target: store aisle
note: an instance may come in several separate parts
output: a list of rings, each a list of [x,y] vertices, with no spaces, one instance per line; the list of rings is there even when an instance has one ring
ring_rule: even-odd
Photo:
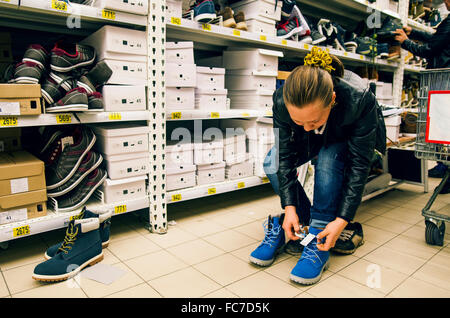
[[[111,244],[104,250],[105,258],[102,263],[111,264],[127,272],[124,276],[109,286],[82,277],[54,284],[35,282],[31,277],[34,267],[44,259],[43,254],[47,247],[63,239],[65,231],[61,230],[17,240],[6,250],[0,250],[0,297],[230,297],[450,297],[450,237],[448,229],[443,247],[429,246],[424,241],[425,224],[420,212],[431,193],[424,194],[418,186],[403,185],[397,189],[363,203],[358,212],[355,220],[363,224],[365,243],[351,256],[332,255],[330,268],[316,285],[304,286],[289,282],[289,274],[298,259],[283,253],[269,268],[262,268],[249,264],[248,256],[264,237],[262,224],[269,213],[280,211],[279,200],[268,185],[169,206],[169,220],[176,222],[165,235],[152,234],[145,230],[135,215],[129,214],[114,217],[112,221]],[[433,207],[450,214],[450,195],[439,196]],[[437,184],[437,179],[430,179],[431,191]]]

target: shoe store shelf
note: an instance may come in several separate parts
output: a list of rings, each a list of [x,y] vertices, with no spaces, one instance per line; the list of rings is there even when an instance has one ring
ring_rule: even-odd
[[[166,120],[170,121],[183,120],[209,119],[215,119],[238,118],[244,118],[265,117],[272,117],[272,109],[265,110],[243,109],[235,109],[212,112],[211,111],[194,109],[196,110],[179,110],[181,111],[173,110],[166,113]]]
[[[108,122],[149,120],[150,116],[148,111],[130,111],[128,112],[112,112],[82,113],[48,113],[35,116],[0,116],[0,128],[15,127],[22,127],[43,126],[88,123]]]
[[[210,196],[211,195],[219,194],[252,187],[264,184],[269,183],[269,179],[266,177],[254,176],[231,181],[230,180],[223,182],[215,184],[204,185],[200,186],[172,191],[167,191],[167,202],[168,204],[172,203]]]
[[[435,33],[435,29],[433,29],[433,28],[417,22],[414,20],[410,18],[408,18],[408,23],[407,21],[408,26],[412,27],[414,30],[423,31],[430,33]]]
[[[287,40],[271,36],[234,29],[211,24],[202,24],[191,20],[173,17],[171,17],[166,24],[167,26],[167,38],[196,42],[211,46],[235,46],[241,44],[248,46],[276,50],[282,50],[287,58],[291,55],[298,59],[298,53],[306,54],[312,50],[313,45],[305,43]],[[376,58],[374,61],[370,58],[364,55],[345,51],[338,50],[326,47],[325,50],[345,61],[368,64],[374,64],[391,68],[396,68],[400,65],[398,63]]]
[[[4,242],[49,231],[67,227],[67,225],[73,216],[77,215],[81,211],[82,207],[78,209],[70,212],[59,213],[48,209],[46,216],[0,225],[0,242]],[[112,211],[113,216],[143,209],[148,209],[149,205],[149,197],[144,197],[141,199],[132,200],[111,204],[105,204],[95,198],[91,198],[86,205],[86,209],[93,211]]]
[[[426,69],[425,68],[417,66],[409,65],[410,64],[405,64],[404,69],[405,72],[417,73],[422,71]]]

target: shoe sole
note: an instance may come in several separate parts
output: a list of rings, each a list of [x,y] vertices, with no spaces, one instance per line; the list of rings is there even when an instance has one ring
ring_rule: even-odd
[[[352,250],[342,250],[334,248],[330,250],[332,251],[340,254],[342,254],[349,255],[354,253],[358,247],[362,246],[365,242],[364,240],[360,240],[362,241]]]
[[[91,94],[95,92],[95,90],[92,90],[89,85],[87,85],[80,81],[77,81],[77,85],[80,87],[84,88],[87,92],[89,94]]]
[[[301,27],[297,27],[293,29],[290,32],[285,35],[281,36],[277,36],[278,38],[285,39],[297,34],[301,33],[302,29]]]
[[[89,199],[97,188],[106,180],[107,176],[106,172],[105,174],[89,192],[82,201],[73,206],[69,207],[61,208],[58,207],[58,212],[67,212],[75,210],[79,208],[85,204],[85,202],[89,200]]]
[[[48,104],[52,104],[56,102],[51,98],[51,97],[45,90],[41,89],[41,93],[44,99]]]
[[[24,84],[35,84],[39,83],[39,79],[30,77],[17,77],[19,78],[15,78],[15,83]]]
[[[195,21],[198,22],[206,23],[211,21],[212,20],[216,19],[216,14],[212,13],[203,13],[205,14],[201,14],[195,17],[194,18]]]
[[[342,45],[337,38],[336,40],[335,38],[334,42],[336,49],[343,51],[346,51],[345,47],[343,46]]]
[[[86,104],[70,104],[72,105],[57,106],[45,108],[47,113],[59,112],[64,111],[62,112],[71,111],[83,111],[88,110],[88,105]]]
[[[47,186],[46,188],[47,190],[51,190],[56,188],[60,186],[66,182],[71,178],[78,168],[84,157],[91,148],[92,148],[96,141],[96,137],[94,133],[92,133],[92,138],[91,142],[87,147],[86,149],[80,157],[76,164],[70,173],[64,179],[53,185]]]
[[[314,45],[319,44],[325,41],[326,41],[327,38],[326,37],[322,37],[320,38],[312,41],[313,46]]]
[[[392,61],[395,60],[400,59],[400,55],[397,55],[393,56],[387,58],[388,61]]]
[[[388,53],[383,53],[379,55],[378,54],[377,58],[386,59],[390,56],[389,55]]]
[[[50,72],[49,77],[53,79],[58,85],[65,80],[52,72]],[[71,90],[71,86],[68,82],[64,82],[61,86],[64,90],[69,91]]]
[[[100,154],[99,160],[96,161],[93,166],[82,175],[80,177],[77,181],[67,188],[62,191],[55,193],[53,193],[47,192],[47,196],[50,197],[58,197],[63,195],[75,188],[86,176],[100,165],[103,160],[103,158]]]
[[[102,249],[107,248],[109,245],[109,240],[107,241],[102,243]],[[44,257],[47,260],[51,259],[53,257],[51,257],[46,253],[48,252],[45,252]]]
[[[103,251],[102,253],[87,261],[74,270],[68,273],[60,275],[41,275],[33,274],[32,277],[34,280],[41,281],[52,282],[63,281],[75,276],[76,275],[83,269],[88,266],[92,266],[98,263],[104,259],[104,256]]]
[[[264,267],[270,266],[275,260],[278,255],[281,254],[284,249],[285,244],[278,249],[276,251],[273,258],[269,260],[263,260],[255,258],[250,255],[249,257],[249,261],[254,264]]]
[[[248,30],[247,26],[245,22],[240,22],[238,23],[237,23],[235,28],[239,30],[245,31],[249,31]]]
[[[223,21],[223,26],[225,27],[232,28],[236,28],[236,24],[237,25],[235,20],[233,19],[235,18],[231,18],[225,21]]]
[[[311,285],[317,283],[321,279],[323,272],[327,270],[329,267],[329,258],[326,263],[322,269],[320,273],[317,277],[311,278],[309,279],[296,276],[292,274],[290,274],[290,279],[295,282],[304,285]]]
[[[90,60],[73,65],[69,67],[62,67],[56,66],[52,64],[50,66],[51,70],[53,70],[59,72],[68,72],[80,67],[85,66],[92,64],[95,60],[96,58],[96,54],[94,54],[94,57]]]

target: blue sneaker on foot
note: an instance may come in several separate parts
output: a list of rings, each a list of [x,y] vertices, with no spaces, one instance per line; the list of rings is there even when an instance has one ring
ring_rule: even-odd
[[[276,255],[280,253],[283,249],[285,242],[285,236],[284,231],[282,228],[282,222],[281,217],[275,217],[269,216],[267,221],[263,223],[265,236],[262,242],[251,254],[249,258],[250,262],[260,266],[269,266],[274,262]]]
[[[328,269],[329,265],[329,251],[321,251],[317,249],[317,238],[314,238],[304,249],[301,257],[291,272],[290,279],[295,282],[306,285],[316,284],[320,279],[324,270]],[[322,230],[316,228],[310,227],[308,232],[315,235],[319,234]]]

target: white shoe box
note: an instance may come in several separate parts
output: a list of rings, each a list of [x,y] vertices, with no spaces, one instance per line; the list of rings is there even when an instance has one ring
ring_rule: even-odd
[[[241,162],[232,163],[232,164],[227,163],[226,168],[226,178],[230,180],[234,180],[249,177],[254,175],[254,165],[253,160],[250,155],[247,154],[244,159],[237,160]]]
[[[229,107],[232,109],[254,109],[265,110],[273,107],[273,99],[272,99],[274,91],[268,90],[253,90],[245,91],[233,90],[228,91],[228,96],[231,102]]]
[[[96,51],[98,60],[109,59],[130,61],[145,62],[147,61],[147,33],[144,31],[135,30],[108,25],[106,25],[83,40],[80,44],[85,44],[94,47]]]
[[[225,180],[225,162],[220,163],[200,165],[197,166],[197,185],[203,185],[215,183],[224,182]]]
[[[106,64],[110,67],[113,72],[111,78],[107,82],[107,84],[112,84],[135,85],[141,85],[146,82],[147,78],[147,67],[145,62],[136,62],[117,60],[105,59]]]
[[[165,78],[166,87],[196,87],[197,82],[196,78],[197,72],[195,64],[186,64],[166,63]]]
[[[134,153],[111,155],[104,155],[104,160],[108,175],[109,178],[114,180],[119,179],[127,178],[149,174],[150,157],[148,152],[138,152]]]
[[[195,87],[166,87],[166,105],[167,109],[172,110],[184,110],[195,109]]]
[[[263,17],[253,17],[251,18],[247,18],[246,23],[248,32],[270,36],[275,37],[277,36],[276,24],[274,20],[267,19]]]
[[[194,152],[192,143],[178,143],[174,144],[166,144],[166,163],[167,167],[174,167],[179,166],[184,164],[188,165],[192,165],[194,162]]]
[[[274,91],[276,88],[276,82],[277,72],[264,72],[248,70],[234,70],[228,71],[227,69],[226,82],[226,88],[229,90],[256,90],[261,89],[266,90],[270,90]]]
[[[225,68],[219,68],[207,67],[197,66],[197,88],[206,89],[225,89]]]
[[[227,110],[227,89],[201,89],[195,89],[195,108],[198,109],[217,111],[222,110]]]
[[[181,165],[180,166],[167,168],[166,173],[167,171],[167,181],[166,185],[167,191],[171,191],[185,188],[192,187],[196,185],[196,165]]]
[[[386,127],[386,130],[387,142],[398,142],[399,138],[400,129],[401,121],[401,116],[389,116],[391,117],[386,117],[384,118]]]
[[[130,123],[112,123],[110,124],[98,124],[89,126],[95,131],[97,139],[95,146],[95,148],[103,154],[110,155],[131,153],[148,151],[148,144],[149,142],[148,135],[150,131],[149,126]]]
[[[148,8],[149,0],[94,0],[93,6],[98,8],[102,8],[114,10],[136,14],[141,15],[148,15]]]
[[[223,161],[223,151],[224,147],[223,140],[218,140],[220,141],[204,142],[198,143],[194,143],[194,164],[199,165],[204,164],[219,163]]]
[[[104,199],[106,204],[121,202],[128,200],[132,200],[141,198],[146,196],[146,182],[147,176],[139,176],[137,177],[128,178],[117,180],[112,180],[108,178],[104,181],[104,183],[100,186],[100,190],[104,193]]]
[[[138,86],[116,85],[104,85],[101,92],[103,97],[104,110],[109,112],[124,111],[139,111],[147,109],[146,104],[146,87],[142,85]]]
[[[267,176],[264,170],[264,160],[256,160],[254,164],[254,175],[262,178]]]
[[[281,6],[280,4],[276,6],[276,0],[245,0],[243,1],[236,2],[230,5],[234,12],[243,11],[246,17],[251,16],[258,16],[265,17],[274,21],[281,21]]]
[[[228,128],[232,128],[236,129],[241,128],[246,132],[247,139],[257,140],[263,138],[268,138],[269,142],[275,143],[275,136],[273,130],[273,122],[272,118],[262,118],[257,120],[247,119],[222,119],[220,124],[222,130]]]
[[[166,18],[169,22],[172,17],[182,18],[182,0],[166,0]]]
[[[266,157],[268,153],[272,148],[274,145],[273,140],[269,137],[263,137],[259,139],[247,139],[247,150],[256,160],[263,161]]]
[[[231,49],[224,51],[223,56],[223,67],[227,70],[244,70],[267,71],[278,72],[278,59],[284,56],[282,52],[264,49],[245,49],[241,48]]]
[[[194,52],[193,50],[194,46],[192,41],[187,41],[183,42],[166,42],[166,63],[173,63],[181,65],[184,64],[195,64],[194,59]]]
[[[226,162],[232,162],[236,156],[242,156],[246,154],[246,137],[245,133],[242,132],[242,134],[238,134],[234,136],[228,136],[224,138],[224,158]]]

